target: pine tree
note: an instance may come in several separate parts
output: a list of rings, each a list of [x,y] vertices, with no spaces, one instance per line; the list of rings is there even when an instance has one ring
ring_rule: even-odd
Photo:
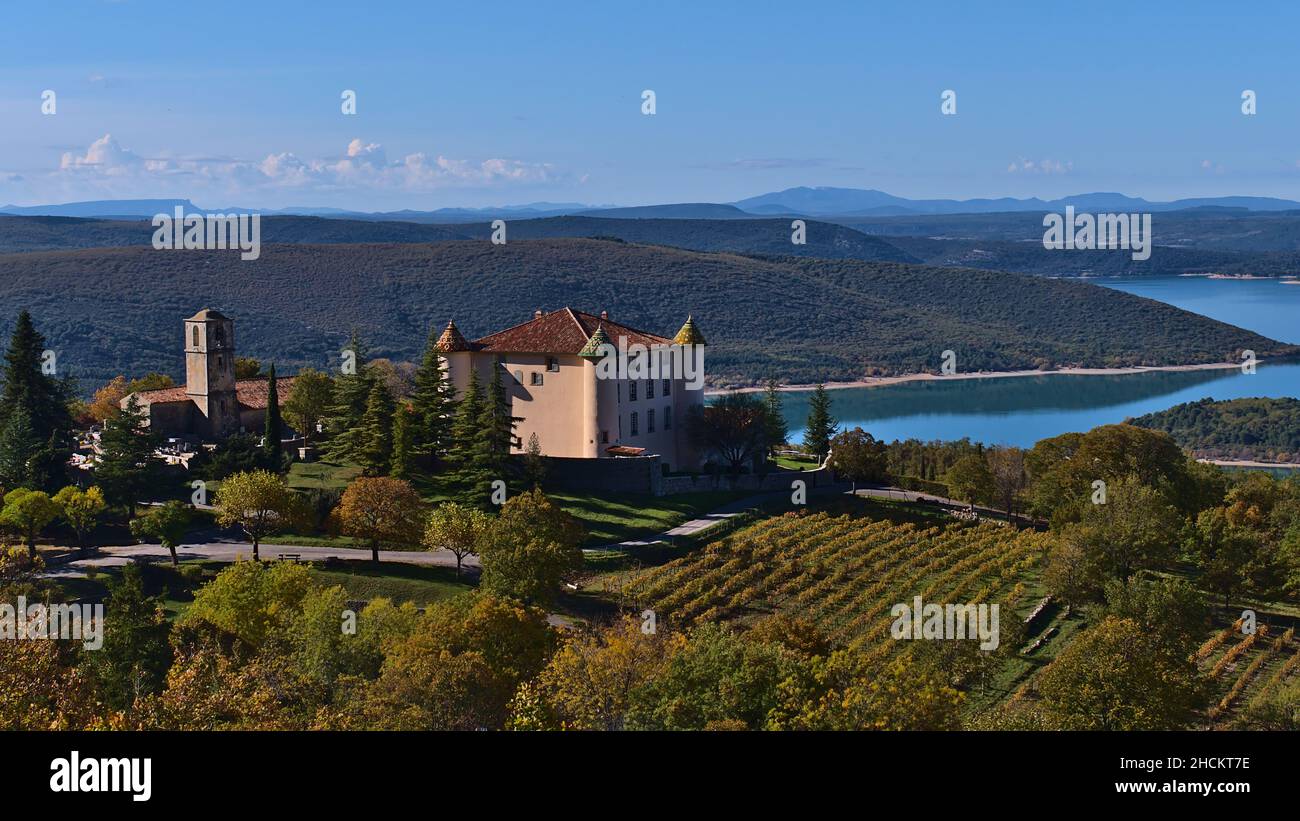
[[[818,385],[811,398],[803,444],[809,452],[819,457],[824,457],[829,451],[830,441],[835,435],[838,423],[830,413],[831,401],[824,385]]]
[[[493,376],[486,395],[480,423],[480,447],[487,453],[487,465],[494,478],[504,479],[508,469],[510,455],[515,439],[515,431],[519,418],[511,416],[511,405],[503,380],[504,366],[499,362],[493,364]]]
[[[281,462],[281,441],[283,437],[283,427],[278,396],[278,384],[274,362],[269,365],[268,380],[268,393],[264,431],[264,443],[265,457],[268,468],[274,470],[279,470]]]
[[[359,435],[359,445],[358,460],[367,474],[372,476],[383,475],[389,468],[393,451],[393,430],[394,400],[384,380],[375,377],[372,383],[364,413],[356,429]]]
[[[419,416],[409,403],[403,403],[398,407],[393,416],[392,453],[390,461],[389,476],[398,479],[410,479],[413,473],[416,454],[414,443],[415,433],[419,423]]]
[[[454,391],[442,354],[435,348],[438,337],[437,329],[431,328],[421,363],[415,374],[415,388],[412,395],[413,408],[416,415],[413,437],[414,451],[429,461],[446,453],[451,445],[451,427],[454,420]]]
[[[784,416],[782,399],[775,379],[767,379],[764,402],[767,412],[766,420],[768,440],[772,448],[786,444],[789,438],[789,428]]]
[[[100,441],[101,451],[95,471],[96,483],[101,486],[108,501],[113,504],[125,506],[129,515],[133,513],[135,505],[145,490],[153,472],[153,452],[156,446],[156,438],[145,425],[147,421],[135,395],[130,395],[123,411],[105,422]]]
[[[483,416],[488,407],[476,369],[471,368],[467,387],[458,405],[452,427],[452,447],[453,479],[457,488],[456,499],[466,506],[482,509],[490,509],[490,483],[494,477],[490,444],[490,429],[483,429]]]
[[[12,459],[23,455],[28,467],[27,481],[38,481],[42,484],[61,479],[60,473],[70,451],[72,420],[67,404],[76,386],[66,375],[62,380],[43,372],[42,366],[46,348],[46,340],[35,328],[30,314],[25,309],[19,313],[3,365],[4,388],[0,393],[0,427],[15,413],[25,413],[32,435],[26,454],[11,454]],[[13,438],[9,442],[15,445],[19,439]]]
[[[0,429],[0,485],[5,491],[18,487],[38,488],[33,484],[33,456],[40,446],[29,414],[26,408],[20,405],[11,411]]]
[[[360,422],[366,411],[371,388],[376,376],[371,369],[364,364],[366,352],[358,334],[354,332],[348,344],[348,348],[354,357],[352,373],[341,373],[334,379],[333,401],[327,413],[327,427],[331,438],[324,446],[325,455],[337,460],[359,461],[365,441],[360,430]]]

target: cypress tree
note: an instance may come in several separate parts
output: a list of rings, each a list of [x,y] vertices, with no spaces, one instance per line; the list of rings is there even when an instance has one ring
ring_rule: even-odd
[[[389,474],[392,478],[403,479],[410,479],[413,473],[415,452],[414,443],[415,432],[418,425],[418,417],[411,405],[404,403],[397,408],[393,418],[392,447]]]
[[[281,442],[283,434],[283,428],[278,397],[278,385],[274,362],[269,365],[268,380],[268,392],[264,431],[264,446],[266,461],[268,468],[279,471],[281,460]]]
[[[25,407],[20,405],[11,410],[0,429],[0,485],[5,491],[19,487],[37,489],[33,484],[32,460],[41,443],[37,437],[29,413]]]
[[[511,416],[509,398],[506,392],[502,374],[506,371],[503,364],[496,362],[493,366],[493,375],[485,399],[480,424],[481,441],[480,446],[487,455],[487,465],[494,477],[504,479],[508,468],[510,454],[515,438],[515,428],[520,418]]]
[[[439,335],[436,329],[431,327],[421,363],[415,374],[415,388],[412,395],[412,404],[415,415],[412,440],[414,452],[431,460],[446,453],[451,448],[451,429],[454,419],[454,390],[445,366],[445,359],[435,346]]]
[[[805,448],[811,453],[819,457],[823,457],[829,452],[830,440],[834,437],[838,423],[830,413],[831,401],[824,385],[818,385],[810,401],[810,411],[807,419],[804,443]]]
[[[334,378],[333,401],[327,412],[327,428],[331,438],[324,446],[324,451],[328,457],[338,460],[359,461],[366,441],[360,431],[360,422],[366,411],[373,381],[377,377],[365,363],[366,350],[358,334],[354,331],[347,347],[354,355],[353,373],[341,373]]]
[[[770,445],[774,450],[776,446],[787,443],[789,436],[789,430],[783,412],[783,401],[775,379],[767,379],[764,402],[766,411],[766,428]]]
[[[358,460],[368,475],[381,475],[388,470],[392,458],[394,402],[392,395],[383,379],[374,377],[370,390],[365,411],[357,427],[360,446]]]

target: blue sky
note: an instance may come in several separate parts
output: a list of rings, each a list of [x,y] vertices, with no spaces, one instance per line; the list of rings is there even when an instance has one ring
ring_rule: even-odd
[[[674,3],[422,3],[234,2],[194,4],[49,0],[5,8],[0,40],[0,204],[184,195],[208,207],[315,205],[373,210],[554,201],[612,204],[732,200],[800,184],[876,188],[907,197],[1044,196],[1108,189],[1155,199],[1240,193],[1300,198],[1300,62],[1294,55],[1300,11],[1285,3],[1258,3],[1245,10],[1220,3]],[[1245,117],[1240,110],[1243,89],[1258,93],[1258,114]],[[940,114],[940,93],[957,91],[957,115]],[[657,92],[657,114],[641,115],[641,90]],[[356,116],[339,111],[344,88],[357,92]],[[57,114],[41,114],[41,92],[56,91]]]

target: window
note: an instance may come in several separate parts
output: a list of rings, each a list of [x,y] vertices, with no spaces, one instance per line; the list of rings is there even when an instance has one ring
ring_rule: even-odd
[[[630,436],[637,436],[639,432],[639,421],[637,412],[632,412],[630,416]]]
[[[663,427],[666,431],[672,429],[672,406],[664,406]]]
[[[664,379],[662,383],[662,394],[665,398],[671,394],[672,379]]]
[[[628,381],[629,391],[629,401],[637,401],[637,383],[634,381]]]
[[[548,357],[546,361],[546,370],[550,372],[559,372],[559,364],[557,359],[553,357]]]
[[[192,346],[196,348],[200,347],[200,341],[199,326],[195,325],[192,332]]]
[[[543,383],[543,374],[540,372],[534,372],[530,374],[530,384],[533,386],[541,386]]]
[[[647,412],[647,433],[651,433],[655,432],[655,413],[654,409],[649,409]]]
[[[646,391],[645,395],[647,399],[654,399],[654,380],[647,380],[646,387]]]
[[[607,444],[609,441],[609,432],[606,430],[602,430],[600,440],[602,444]]]

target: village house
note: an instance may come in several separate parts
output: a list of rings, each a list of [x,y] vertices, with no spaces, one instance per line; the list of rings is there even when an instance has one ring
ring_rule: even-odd
[[[651,379],[605,378],[597,372],[601,343],[653,346],[705,346],[705,339],[690,317],[673,339],[638,330],[612,320],[604,311],[599,316],[567,308],[545,313],[537,310],[529,321],[469,342],[451,320],[437,343],[458,396],[464,393],[473,369],[485,388],[491,384],[494,366],[501,368],[512,415],[519,419],[513,450],[521,453],[534,433],[542,451],[548,457],[595,458],[657,455],[670,471],[697,469],[700,459],[688,440],[685,420],[693,407],[703,406],[704,392],[697,383],[690,390],[682,373]]]
[[[263,377],[239,380],[235,379],[235,345],[233,320],[214,310],[204,309],[184,321],[184,349],[186,364],[186,381],[183,386],[132,393],[145,415],[150,429],[161,436],[214,441],[242,432],[259,432],[263,429],[268,398],[268,380]],[[281,402],[288,397],[294,377],[282,377],[276,381]],[[122,398],[121,404],[124,408],[131,396]]]

